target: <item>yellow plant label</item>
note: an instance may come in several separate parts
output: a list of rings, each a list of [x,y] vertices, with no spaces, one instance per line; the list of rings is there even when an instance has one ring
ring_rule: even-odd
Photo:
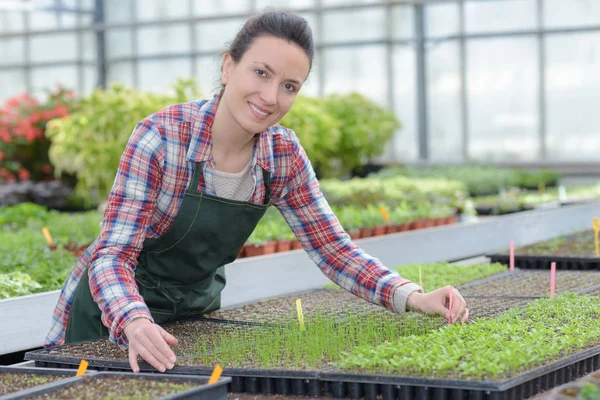
[[[380,211],[382,215],[385,222],[389,222],[390,220],[389,216],[385,207],[386,206],[382,206],[384,205],[380,206]]]
[[[223,371],[221,365],[217,363],[212,373],[208,382],[208,384],[217,383]]]
[[[304,323],[304,319],[302,309],[301,299],[297,299],[296,301],[296,305],[299,323],[300,329],[302,332],[305,328]]]
[[[53,241],[49,231],[46,227],[44,227],[41,229],[44,236],[49,246],[51,246],[53,245]]]
[[[85,360],[81,360],[80,364],[77,371],[76,376],[82,376],[84,375],[86,371],[88,366],[88,362]]]

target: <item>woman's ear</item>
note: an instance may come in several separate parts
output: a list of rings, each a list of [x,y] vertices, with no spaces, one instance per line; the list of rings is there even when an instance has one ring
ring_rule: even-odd
[[[231,70],[234,64],[231,56],[228,52],[223,55],[222,69],[221,74],[221,83],[222,85],[226,85],[228,81]]]

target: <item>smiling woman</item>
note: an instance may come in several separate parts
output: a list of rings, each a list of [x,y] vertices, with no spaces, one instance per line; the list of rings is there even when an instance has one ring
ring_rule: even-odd
[[[212,99],[172,105],[149,116],[137,124],[123,153],[105,211],[100,235],[79,259],[65,284],[54,313],[54,321],[45,343],[50,346],[107,336],[124,349],[129,348],[129,361],[133,371],[139,371],[138,356],[162,372],[174,367],[176,360],[170,346],[177,344],[177,339],[165,331],[160,324],[207,313],[220,308],[220,295],[226,283],[224,266],[233,261],[269,206],[273,205],[279,210],[309,256],[329,279],[359,297],[399,313],[409,310],[441,315],[450,321],[463,322],[469,317],[465,301],[451,285],[425,294],[420,287],[386,267],[351,241],[323,196],[311,164],[295,133],[278,123],[291,108],[311,69],[314,51],[311,29],[303,18],[292,14],[269,12],[249,19],[224,55],[221,73],[222,91]]]

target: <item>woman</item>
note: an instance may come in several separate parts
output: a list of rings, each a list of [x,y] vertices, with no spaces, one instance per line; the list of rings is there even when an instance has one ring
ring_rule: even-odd
[[[311,258],[331,280],[360,297],[399,313],[409,310],[441,315],[450,320],[464,322],[469,317],[465,302],[455,289],[447,287],[428,293],[384,266],[352,243],[323,197],[311,165],[294,132],[279,125],[278,121],[287,113],[311,69],[314,51],[311,30],[302,17],[275,12],[270,12],[250,19],[240,31],[223,57],[221,73],[222,92],[207,102],[193,102],[170,106],[142,120],[135,128],[123,154],[105,212],[100,235],[79,260],[65,284],[54,314],[54,323],[46,339],[47,346],[106,336],[129,351],[129,362],[135,372],[139,372],[138,355],[161,372],[173,368],[176,358],[170,347],[178,342],[158,324],[208,312],[220,308],[220,294],[225,284],[224,265],[233,261],[269,205],[278,208]],[[446,307],[452,289],[456,300],[451,311]]]

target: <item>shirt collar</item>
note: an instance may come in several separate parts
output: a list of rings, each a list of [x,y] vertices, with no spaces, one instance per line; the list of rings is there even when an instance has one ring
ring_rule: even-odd
[[[211,128],[220,99],[219,94],[210,99],[200,107],[197,118],[192,126],[192,130],[189,148],[186,157],[187,160],[193,162],[200,162],[209,161],[212,156],[212,133]],[[273,154],[272,139],[274,126],[272,126],[257,135],[257,140],[255,137],[256,155],[256,163],[266,170],[272,172],[274,160]]]

